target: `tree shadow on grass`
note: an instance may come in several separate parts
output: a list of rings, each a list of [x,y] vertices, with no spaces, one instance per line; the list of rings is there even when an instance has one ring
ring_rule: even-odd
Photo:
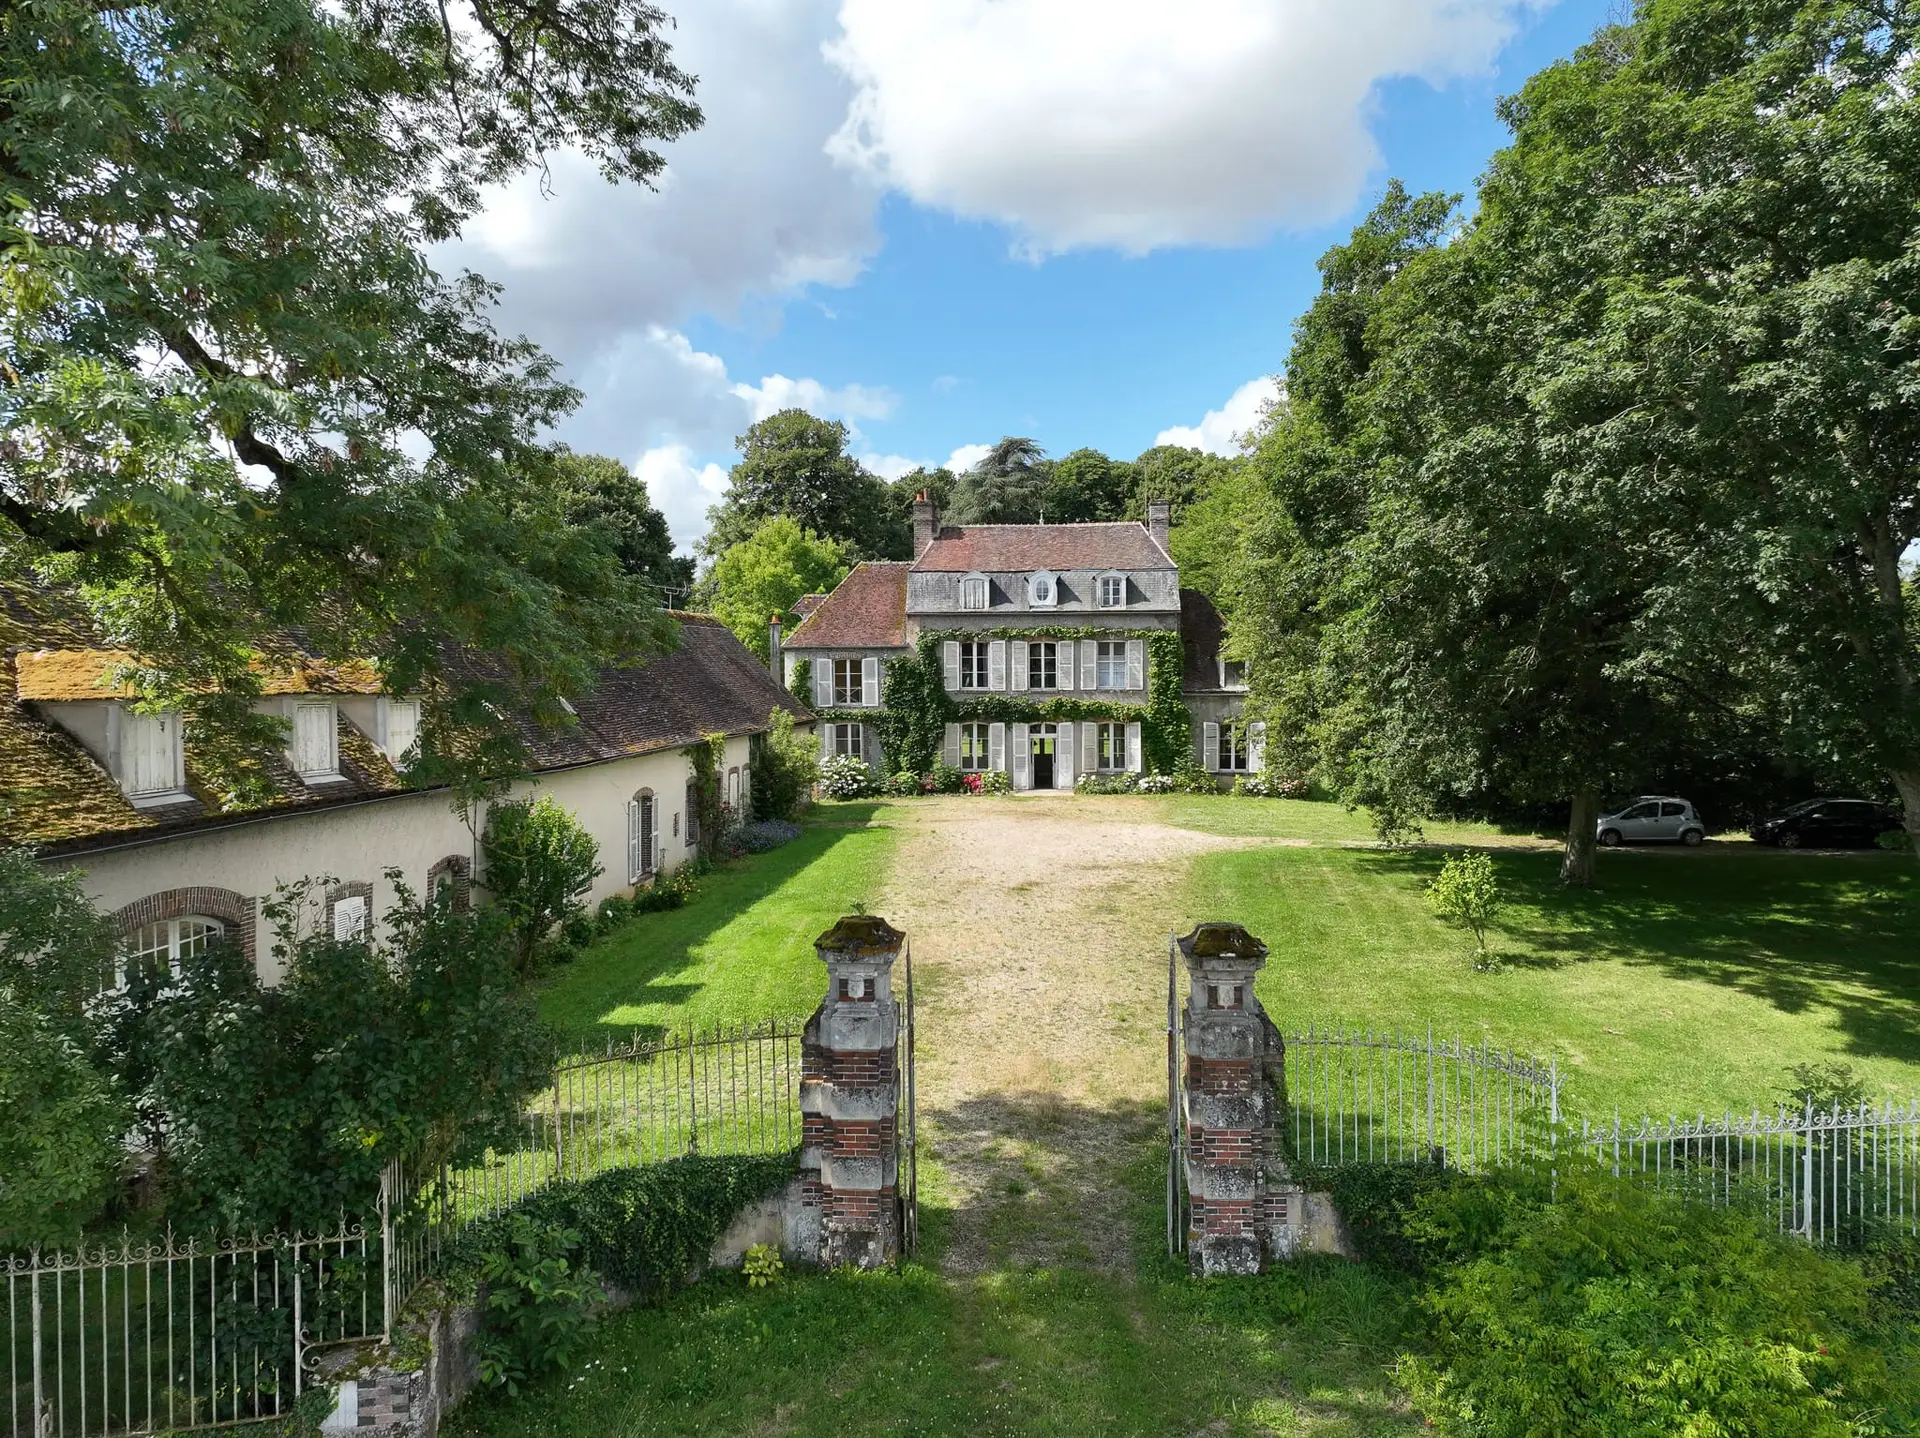
[[[695,953],[717,933],[774,894],[859,831],[853,828],[810,828],[798,839],[768,852],[728,863],[703,879],[694,897],[681,909],[638,915],[618,930],[594,942],[571,963],[553,972],[541,983],[538,995],[542,1017],[570,1040],[581,1042],[588,1051],[603,1048],[611,1036],[617,1041],[656,1039],[668,1032],[667,1023],[609,1024],[603,1017],[625,1007],[686,1005],[707,986],[685,975]],[[766,1014],[740,1015],[740,1021],[764,1019]],[[843,898],[849,904],[865,896],[850,893]],[[743,962],[762,957],[742,955]]]
[[[1497,928],[1544,966],[1606,960],[1656,969],[1668,977],[1724,985],[1793,1015],[1822,1006],[1833,1013],[1854,1054],[1920,1063],[1920,875],[1902,855],[1871,853],[1825,856],[1757,852],[1601,854],[1597,887],[1584,891],[1559,884],[1556,855],[1504,851],[1488,848],[1510,905]],[[1356,861],[1381,878],[1425,885],[1439,870],[1444,853],[1419,850],[1364,853]],[[1518,965],[1521,951],[1512,943],[1499,946],[1505,962]]]

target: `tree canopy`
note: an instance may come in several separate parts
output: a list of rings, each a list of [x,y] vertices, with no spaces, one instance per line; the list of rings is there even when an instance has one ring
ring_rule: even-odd
[[[819,538],[844,544],[860,558],[905,558],[910,541],[910,521],[903,525],[886,484],[845,451],[850,433],[844,423],[820,419],[799,408],[788,408],[755,423],[735,441],[743,456],[732,468],[726,497],[709,511],[711,530],[702,543],[703,553],[715,561],[727,550],[751,537],[770,519],[786,516]]]
[[[649,182],[665,164],[658,147],[699,124],[690,78],[672,65],[664,13],[639,0],[456,1],[160,0],[133,8],[89,0],[44,0],[0,13],[0,280],[8,310],[1,332],[0,559],[74,588],[110,641],[147,661],[134,678],[152,698],[202,713],[209,734],[273,725],[249,711],[259,637],[293,625],[327,655],[372,655],[396,690],[424,688],[449,648],[471,646],[504,657],[513,689],[540,702],[586,687],[601,662],[645,653],[665,638],[646,596],[595,534],[566,523],[538,434],[578,400],[536,347],[495,333],[485,314],[494,292],[476,275],[440,276],[424,257],[479,208],[483,186],[508,179],[562,145],[592,154],[611,178]],[[477,698],[449,712],[475,722],[487,712]]]
[[[799,619],[792,606],[804,594],[831,591],[847,575],[853,560],[844,546],[806,531],[790,517],[782,516],[765,522],[751,537],[725,550],[709,575],[714,594],[712,610],[741,641],[764,659],[769,655],[769,620],[777,612],[788,629]]]
[[[556,478],[568,523],[602,533],[624,573],[645,582],[649,591],[660,603],[683,606],[693,585],[693,560],[687,556],[676,556],[667,521],[651,501],[644,484],[619,461],[602,455],[576,454],[562,444],[555,447]]]
[[[1043,447],[1030,438],[1007,436],[998,441],[986,454],[956,480],[950,500],[950,522],[960,525],[1038,523],[1047,491],[1050,469]]]

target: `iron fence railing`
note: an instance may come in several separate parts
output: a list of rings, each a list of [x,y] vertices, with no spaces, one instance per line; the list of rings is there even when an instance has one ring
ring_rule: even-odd
[[[383,1276],[388,1249],[378,1226],[344,1225],[330,1235],[117,1243],[85,1246],[75,1251],[0,1257],[5,1289],[3,1343],[8,1391],[5,1410],[10,1438],[59,1438],[229,1426],[284,1415],[311,1379],[310,1362],[317,1348],[382,1336],[390,1319]]]
[[[447,1245],[469,1225],[508,1209],[556,1180],[582,1180],[615,1168],[642,1166],[694,1154],[771,1154],[799,1146],[802,1019],[782,1018],[723,1030],[609,1044],[603,1054],[570,1057],[556,1066],[553,1084],[527,1103],[517,1143],[490,1149],[479,1163],[463,1168],[441,1166],[429,1172],[402,1163],[389,1168],[388,1186],[396,1201],[396,1283],[403,1297],[439,1263]]]
[[[1817,1110],[1809,1105],[1798,1111],[1641,1121],[1625,1126],[1617,1115],[1610,1126],[1581,1123],[1579,1150],[1616,1176],[1656,1181],[1713,1204],[1745,1203],[1771,1215],[1780,1230],[1823,1243],[1854,1242],[1875,1226],[1920,1233],[1920,1101]]]
[[[1560,1117],[1560,1081],[1556,1062],[1456,1039],[1356,1031],[1309,1030],[1284,1036],[1287,1106],[1281,1118],[1293,1158],[1310,1163],[1438,1161],[1473,1170],[1516,1157],[1530,1144],[1543,1142]]]

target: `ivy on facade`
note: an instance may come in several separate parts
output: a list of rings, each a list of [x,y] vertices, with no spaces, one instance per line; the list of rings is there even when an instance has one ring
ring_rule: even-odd
[[[690,747],[692,799],[700,851],[710,857],[717,852],[724,828],[724,799],[721,776],[725,756],[726,736],[720,732],[703,736],[701,742]]]
[[[1090,700],[1068,695],[1024,699],[1013,693],[952,695],[945,689],[940,644],[963,631],[923,631],[917,639],[915,655],[889,661],[884,668],[881,709],[835,709],[814,711],[821,722],[861,723],[874,728],[890,769],[924,773],[941,757],[946,724],[960,722],[1021,723],[1140,722],[1144,761],[1150,770],[1169,774],[1191,764],[1192,728],[1182,689],[1183,650],[1178,632],[1165,630],[1127,631],[1108,628],[1045,626],[964,631],[966,638],[1021,639],[1142,639],[1148,645],[1147,703]],[[796,670],[796,693],[804,681]]]
[[[803,658],[795,661],[791,680],[788,686],[790,693],[804,705],[811,706],[813,702],[812,683],[813,664],[811,660]]]

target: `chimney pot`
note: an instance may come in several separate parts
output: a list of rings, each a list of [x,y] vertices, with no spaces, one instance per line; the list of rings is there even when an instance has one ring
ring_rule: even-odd
[[[922,490],[916,497],[913,507],[914,535],[914,557],[919,558],[931,544],[937,532],[938,522],[937,512],[928,491]]]
[[[1147,527],[1151,537],[1162,550],[1170,553],[1170,503],[1165,500],[1153,500],[1147,504]]]

